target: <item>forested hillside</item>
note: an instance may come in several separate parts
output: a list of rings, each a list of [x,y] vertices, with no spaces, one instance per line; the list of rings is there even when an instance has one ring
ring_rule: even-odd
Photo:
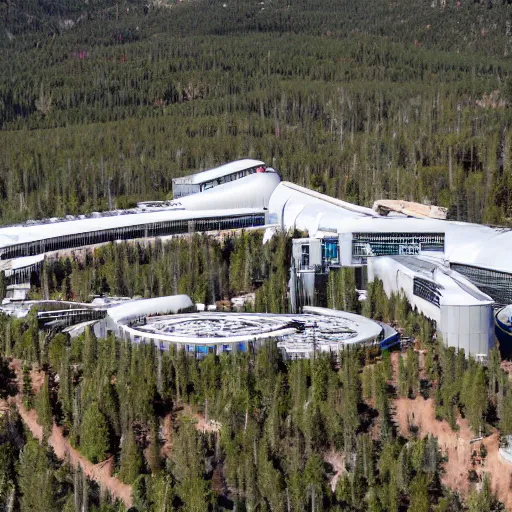
[[[365,206],[378,197],[430,201],[449,208],[454,218],[490,223],[512,223],[512,5],[509,1],[437,0],[186,0],[182,2],[81,0],[0,0],[0,224],[130,206],[140,200],[171,197],[171,178],[243,157],[262,158],[286,179]],[[494,512],[512,506],[510,487],[512,470],[498,459],[499,437],[512,432],[512,384],[495,348],[485,368],[434,339],[432,322],[412,311],[403,297],[386,298],[381,281],[370,284],[364,306],[357,301],[353,268],[330,273],[325,296],[329,306],[354,311],[396,325],[415,341],[401,353],[375,355],[375,349],[345,350],[337,357],[317,354],[310,360],[285,361],[273,342],[257,352],[209,355],[199,362],[182,351],[159,352],[153,345],[131,345],[112,336],[98,340],[88,328],[78,337],[39,329],[35,308],[25,319],[0,316],[0,511],[45,512],[119,511],[181,512],[432,511]],[[290,238],[283,233],[264,245],[258,232],[220,239],[199,235],[149,243],[119,243],[69,253],[65,259],[45,261],[40,275],[32,275],[31,297],[87,300],[94,294],[153,297],[184,292],[205,305],[246,292],[255,293],[254,309],[263,312],[288,312]]]
[[[450,208],[456,218],[495,223],[506,222],[512,215],[509,190],[512,172],[511,135],[512,65],[510,61],[512,4],[494,0],[483,3],[468,1],[332,1],[298,2],[198,1],[160,6],[135,2],[47,2],[9,0],[1,3],[0,58],[0,218],[5,224],[26,219],[107,209],[109,193],[117,207],[124,207],[142,199],[168,197],[173,177],[247,155],[262,158],[279,170],[285,178],[364,205],[382,197],[428,200]]]
[[[36,511],[123,510],[125,506],[97,487],[98,474],[91,480],[66,461],[66,450],[60,450],[60,460],[48,446],[60,439],[99,468],[107,465],[114,470],[117,483],[130,486],[131,498],[126,499],[136,512],[254,510],[279,512],[362,511],[492,511],[505,510],[492,489],[492,479],[502,476],[489,471],[486,460],[498,454],[486,452],[498,433],[512,430],[512,388],[508,374],[500,368],[499,350],[492,350],[487,368],[432,340],[430,324],[409,309],[404,299],[386,299],[380,282],[370,285],[367,314],[400,323],[417,339],[417,351],[411,347],[403,354],[388,352],[377,358],[371,349],[342,350],[338,359],[323,353],[310,360],[283,361],[273,341],[257,352],[210,355],[200,362],[183,351],[160,352],[152,345],[133,345],[113,338],[97,339],[88,328],[81,336],[70,339],[64,334],[49,335],[39,331],[34,313],[23,319],[0,318],[0,403],[3,413],[0,419],[0,506],[8,510]],[[412,414],[405,425],[397,421],[397,408],[404,403],[417,407],[416,413],[431,409],[434,423],[441,424],[451,437],[484,435],[486,439],[473,445],[472,466],[461,457],[466,439],[457,442],[461,455],[448,451],[434,436],[421,434],[422,425]],[[447,463],[454,464],[467,492],[455,492],[449,485]],[[39,425],[41,446],[22,425]],[[507,487],[499,489],[501,498],[510,502]],[[500,471],[510,476],[512,472],[505,464]],[[9,410],[4,399],[13,396]]]

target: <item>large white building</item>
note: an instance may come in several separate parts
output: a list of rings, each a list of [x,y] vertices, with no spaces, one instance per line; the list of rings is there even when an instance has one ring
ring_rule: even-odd
[[[31,275],[38,271],[46,255],[118,240],[151,238],[191,233],[265,226],[285,230],[297,229],[306,233],[308,237],[294,241],[292,285],[299,283],[302,293],[314,297],[313,290],[319,274],[325,274],[330,268],[348,266],[358,268],[359,284],[364,285],[367,268],[370,280],[375,276],[387,279],[387,291],[405,293],[419,310],[434,320],[448,344],[464,347],[470,352],[484,357],[492,343],[490,323],[492,303],[512,304],[512,230],[431,218],[427,215],[411,216],[418,208],[406,208],[383,216],[371,209],[348,203],[287,182],[281,182],[278,174],[261,161],[245,159],[173,181],[174,197],[173,201],[140,203],[136,209],[62,219],[53,219],[0,228],[0,271],[4,271],[8,284],[15,287],[25,286]],[[427,300],[418,301],[414,292],[423,280],[439,294],[439,309]],[[427,280],[416,267],[428,264],[436,267]],[[388,279],[395,270],[411,279]],[[464,345],[461,338],[467,338],[469,345]],[[299,296],[292,288],[292,298]]]
[[[144,202],[139,204],[137,208],[72,217],[49,219],[0,228],[0,271],[4,271],[7,283],[10,287],[9,296],[16,299],[25,297],[33,273],[39,272],[45,256],[51,253],[62,254],[68,250],[122,240],[147,239],[198,232],[206,232],[259,227],[268,223],[267,212],[270,197],[280,181],[280,177],[273,169],[265,167],[263,162],[255,160],[240,160],[186,179],[199,187],[197,195],[190,190],[177,200]]]
[[[366,271],[370,281],[377,277],[384,281],[386,293],[404,293],[412,306],[433,320],[446,343],[484,360],[494,343],[493,303],[512,304],[512,261],[509,256],[512,250],[512,230],[430,218],[414,218],[401,214],[379,215],[374,211],[331,198],[287,182],[281,182],[272,195],[269,204],[269,220],[284,230],[298,229],[308,234],[307,238],[294,240],[292,274],[290,282],[292,296],[300,305],[314,300],[318,277],[336,267],[355,266],[357,282],[364,284]]]
[[[310,238],[338,238],[340,265],[364,265],[368,259],[375,256],[392,255],[433,256],[444,260],[450,267],[463,275],[499,303],[512,303],[512,261],[509,256],[512,250],[512,230],[467,223],[444,220],[411,218],[400,214],[382,217],[372,210],[351,205],[286,182],[281,182],[272,195],[269,204],[269,220],[286,230],[298,229],[307,232]]]

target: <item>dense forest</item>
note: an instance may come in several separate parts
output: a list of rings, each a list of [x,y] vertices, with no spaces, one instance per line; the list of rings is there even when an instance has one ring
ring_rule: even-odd
[[[284,178],[360,204],[371,204],[375,198],[401,198],[432,202],[449,208],[455,218],[491,223],[506,223],[512,215],[511,168],[512,35],[511,28],[512,5],[506,1],[403,0],[358,2],[351,0],[236,2],[206,1],[171,4],[160,2],[65,1],[5,0],[0,3],[0,148],[0,220],[5,223],[133,205],[137,200],[169,197],[173,177],[245,156],[261,158],[278,169]]]
[[[155,243],[126,242],[109,244],[99,248],[80,250],[67,258],[47,259],[41,271],[32,275],[31,298],[88,301],[95,295],[152,297],[187,293],[196,303],[209,304],[244,293],[255,292],[255,306],[257,310],[281,313],[289,312],[287,292],[291,254],[291,237],[285,234],[279,234],[263,245],[263,232],[252,231],[226,237],[222,241],[207,235],[195,235],[191,237],[180,237],[165,241],[157,239]]]

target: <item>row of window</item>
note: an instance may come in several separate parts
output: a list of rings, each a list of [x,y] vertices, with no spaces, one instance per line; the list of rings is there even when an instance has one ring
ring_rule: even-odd
[[[219,185],[240,179],[251,174],[257,173],[256,172],[257,167],[253,167],[255,168],[246,169],[228,175],[222,176],[213,180],[201,184],[200,190],[202,191],[207,190]]]
[[[440,307],[440,294],[438,285],[428,280],[416,277],[414,277],[413,284],[413,294],[433,304],[438,307]]]
[[[451,264],[449,267],[458,272],[470,281],[483,292],[491,297],[496,302],[500,304],[512,304],[512,275],[508,273],[491,270],[482,268],[459,264]]]
[[[243,228],[263,225],[265,221],[264,214],[249,214],[240,216],[220,217],[178,220],[131,226],[66,235],[27,243],[13,245],[4,249],[0,255],[0,259],[4,260],[26,256],[31,256],[47,252],[74,248],[119,240],[125,240],[141,238],[151,238],[176,234],[181,234],[193,231],[201,232]]]
[[[358,242],[375,243],[409,244],[431,244],[435,246],[444,246],[445,234],[443,233],[365,233],[353,233],[353,240]]]
[[[353,233],[352,252],[353,257],[385,256],[400,255],[417,255],[422,251],[429,251],[444,252],[444,233],[413,233],[409,234],[397,233]]]

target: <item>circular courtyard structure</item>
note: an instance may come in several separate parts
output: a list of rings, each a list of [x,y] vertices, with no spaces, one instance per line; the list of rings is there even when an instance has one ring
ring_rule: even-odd
[[[313,351],[336,353],[349,345],[373,345],[381,340],[383,332],[382,326],[371,320],[358,315],[324,308],[306,307],[303,314],[292,314],[227,313],[215,312],[188,313],[165,315],[129,315],[129,320],[120,314],[115,325],[121,338],[137,343],[153,343],[162,350],[169,350],[172,346],[194,354],[198,357],[203,357],[209,353],[240,352],[256,349],[266,340],[274,340],[287,358],[308,358]],[[136,300],[131,307],[135,308]]]

